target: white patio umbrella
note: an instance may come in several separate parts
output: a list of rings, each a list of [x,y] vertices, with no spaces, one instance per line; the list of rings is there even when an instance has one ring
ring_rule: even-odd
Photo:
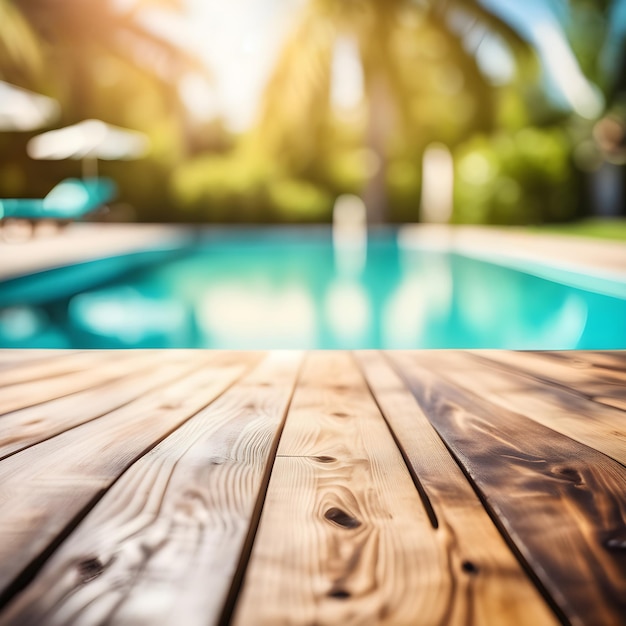
[[[111,125],[100,120],[90,119],[76,124],[59,129],[46,132],[33,138],[28,142],[27,151],[30,157],[35,159],[50,160],[74,159],[83,161],[83,176],[97,176],[97,160],[129,160],[139,158],[147,153],[149,146],[149,138],[143,133]]]
[[[59,103],[53,99],[30,91],[0,80],[0,131],[28,131],[43,127],[55,121],[60,113]]]

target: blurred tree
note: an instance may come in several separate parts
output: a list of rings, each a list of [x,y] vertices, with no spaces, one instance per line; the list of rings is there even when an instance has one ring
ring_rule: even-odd
[[[98,96],[99,83],[106,81],[101,65],[102,58],[116,58],[123,65],[140,70],[164,87],[164,93],[176,93],[171,88],[183,72],[191,70],[206,73],[205,68],[196,57],[150,29],[142,19],[143,12],[150,7],[178,11],[184,6],[181,0],[138,0],[126,4],[126,8],[111,0],[0,0],[0,14],[3,20],[0,35],[0,75],[10,82],[48,91],[52,89],[63,102],[66,117],[74,119],[87,117],[90,113]]]
[[[370,156],[363,191],[369,222],[383,222],[388,217],[387,198],[388,165],[391,153],[409,149],[420,155],[425,145],[436,139],[453,145],[477,131],[490,131],[495,123],[495,91],[476,60],[475,50],[468,43],[468,31],[479,28],[497,36],[502,45],[508,48],[521,68],[532,55],[532,48],[509,26],[475,0],[422,1],[396,0],[310,0],[304,10],[299,24],[285,46],[268,85],[257,131],[257,141],[264,149],[297,173],[311,176],[321,159],[326,158],[336,133],[332,123],[336,114],[331,105],[332,76],[337,43],[346,39],[355,41],[363,77],[363,88],[367,111],[362,130],[363,142]],[[355,109],[354,120],[361,119]]]
[[[114,174],[120,184],[122,198],[138,207],[140,219],[172,219],[167,184],[169,170],[193,149],[189,118],[179,96],[178,82],[184,76],[192,72],[208,82],[209,74],[205,65],[193,54],[154,30],[147,18],[152,11],[183,12],[184,0],[130,0],[124,3],[110,0],[0,0],[0,78],[54,96],[62,103],[62,125],[93,117],[149,133],[153,148],[149,158],[130,164],[105,164],[101,170],[106,174]],[[0,136],[4,148],[0,157],[0,193],[23,194],[45,193],[62,175],[76,174],[71,163],[34,163],[25,158],[24,145],[29,136]]]

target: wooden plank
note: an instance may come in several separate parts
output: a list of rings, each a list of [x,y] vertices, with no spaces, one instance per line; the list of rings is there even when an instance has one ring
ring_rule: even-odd
[[[5,602],[39,566],[38,560],[60,541],[92,505],[129,466],[194,414],[206,406],[238,379],[256,356],[239,353],[235,355],[216,355],[212,366],[201,367],[194,374],[159,389],[113,412],[68,431],[0,461],[0,563],[0,596]]]
[[[555,352],[560,357],[569,361],[573,361],[574,365],[581,362],[588,363],[594,368],[599,368],[612,371],[616,375],[626,382],[626,350],[583,350]]]
[[[100,223],[73,222],[52,237],[35,237],[15,245],[0,245],[0,281],[8,280],[21,276],[55,268],[139,252],[182,248],[193,241],[193,233],[187,225],[178,226],[171,224],[137,224],[107,223],[105,228]]]
[[[0,351],[0,368],[2,370],[36,361],[57,357],[61,351],[48,349],[1,348]],[[65,350],[62,352],[76,352],[73,350]]]
[[[159,357],[158,362],[165,365],[154,366],[155,360],[154,355],[145,355],[146,360],[122,359],[123,366],[115,372],[123,377],[107,381],[100,385],[40,404],[35,405],[0,416],[0,460],[9,455],[41,442],[64,431],[104,415],[122,406],[155,388],[178,379],[194,369],[202,366],[203,362],[190,353],[183,357],[168,353]]]
[[[466,588],[465,576],[451,576],[446,549],[440,542],[402,458],[350,354],[318,352],[308,357],[289,412],[272,474],[255,543],[233,619],[234,625],[319,624],[435,624],[467,622],[445,622],[450,615],[449,602],[454,584]]]
[[[460,584],[450,602],[451,619],[447,623],[486,624],[559,624],[558,620],[528,577],[494,525],[471,486],[422,411],[413,396],[380,353],[362,351],[356,356],[380,408],[405,455],[407,461],[425,493],[437,519],[439,540],[446,548],[451,570],[458,573]]]
[[[0,624],[134,623],[202,625],[216,622],[236,568],[281,424],[295,383],[300,355],[296,353],[274,353],[249,375],[170,435],[126,472],[58,550],[38,576],[0,618]]]
[[[12,367],[0,370],[0,387],[34,381],[45,378],[51,378],[80,370],[111,359],[115,355],[109,351],[94,351],[88,352],[51,350],[49,351],[36,351],[42,354],[37,358],[11,359]],[[0,355],[8,351],[0,350]]]
[[[85,369],[38,380],[22,382],[2,387],[0,395],[0,415],[46,402],[90,388],[98,386],[107,381],[118,379],[137,369],[154,361],[154,357],[145,352],[139,351],[130,351],[125,353],[103,352],[87,353],[92,358],[84,365]]]
[[[472,352],[479,358],[485,358],[519,374],[525,374],[539,381],[559,385],[584,396],[591,400],[621,409],[626,409],[626,351],[601,352],[589,353],[584,351],[566,352],[518,352],[485,350]]]
[[[472,391],[490,399],[494,404],[520,414],[560,433],[604,453],[626,465],[626,412],[592,401],[563,385],[543,382],[536,378],[516,373],[512,368],[502,369],[498,362],[471,354],[458,352],[452,360],[447,353],[433,351],[420,354],[420,363],[461,388]]]
[[[421,366],[419,354],[389,353],[411,388],[422,409],[473,481],[490,510],[552,598],[573,625],[622,624],[626,609],[626,468],[602,454],[518,414],[495,405],[490,399],[459,388]],[[448,356],[452,361],[457,353],[451,351]]]

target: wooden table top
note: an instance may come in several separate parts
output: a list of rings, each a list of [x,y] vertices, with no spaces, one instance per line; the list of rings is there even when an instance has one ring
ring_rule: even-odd
[[[517,353],[502,351],[319,352],[120,351],[100,352],[1,350],[0,359],[0,625],[118,624],[353,625],[626,624],[626,352]]]

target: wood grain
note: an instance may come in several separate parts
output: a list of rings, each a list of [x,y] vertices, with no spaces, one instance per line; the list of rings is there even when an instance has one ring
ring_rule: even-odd
[[[440,539],[446,547],[451,571],[456,574],[457,584],[449,600],[450,617],[445,623],[490,624],[557,624],[558,620],[505,543],[471,486],[409,391],[381,354],[363,351],[357,353],[356,357],[364,372],[367,382],[425,494],[436,518]]]
[[[16,367],[20,367],[36,361],[41,361],[55,358],[64,353],[67,354],[77,352],[73,350],[69,350],[33,349],[12,349],[2,348],[0,351],[0,370],[7,370]]]
[[[503,369],[499,361],[488,359],[482,355],[457,352],[453,360],[440,351],[423,352],[419,358],[422,365],[462,388],[472,391],[488,398],[494,404],[518,413],[597,450],[626,465],[626,412],[588,399],[584,395],[571,390],[564,384],[543,380],[514,371],[511,366]]]
[[[432,524],[401,456],[351,357],[343,353],[313,353],[308,357],[290,409],[270,481],[262,516],[233,621],[234,625],[335,624],[444,624],[449,616],[449,602],[456,575],[452,576],[445,548]]]
[[[164,386],[121,408],[4,459],[0,463],[0,559],[0,592],[5,599],[13,593],[16,578],[29,572],[29,565],[74,524],[77,516],[82,517],[94,498],[98,498],[130,465],[199,410],[206,406],[242,375],[252,359],[240,354],[236,356],[215,355],[212,367],[206,365],[184,379]]]
[[[0,417],[0,626],[124,624],[349,625],[355,624],[486,625],[626,624],[626,487],[624,411],[619,410],[626,352],[518,353],[482,351],[311,353],[296,383],[300,354],[278,351],[262,361],[258,353],[187,351],[31,352],[0,351],[0,402],[14,408]]]
[[[45,378],[49,379],[57,376],[82,370],[113,359],[114,353],[102,351],[93,352],[49,350],[51,351],[36,351],[39,356],[31,355],[31,358],[12,359],[5,365],[11,365],[0,370],[0,387],[21,383],[32,382],[36,380]]]
[[[104,382],[120,378],[128,373],[153,362],[154,357],[138,352],[129,352],[123,357],[112,352],[100,352],[86,353],[89,358],[82,369],[40,379],[27,380],[14,384],[10,384],[0,389],[0,414],[8,413],[28,406],[32,406],[100,385]],[[0,417],[0,428],[2,423]]]
[[[585,351],[567,352],[517,352],[484,350],[486,351],[472,351],[478,358],[486,358],[518,374],[525,374],[541,382],[558,385],[571,392],[576,393],[590,400],[620,409],[626,410],[626,351],[609,351],[598,353],[589,353]]]
[[[494,405],[490,399],[458,387],[421,365],[421,354],[389,353],[391,358],[409,384],[421,407],[479,490],[486,504],[556,604],[574,625],[622,624],[626,613],[626,468],[602,454],[516,413]]]
[[[168,353],[167,358],[155,360],[152,355],[138,361],[129,359],[124,359],[124,365],[115,369],[115,374],[122,377],[111,380],[104,379],[103,384],[46,402],[0,416],[0,459],[38,443],[76,426],[106,414],[159,387],[180,378],[206,363],[206,358],[198,358],[199,355],[187,355],[178,359]],[[164,361],[165,365],[155,366],[155,363]],[[97,378],[99,370],[95,370],[93,375]]]
[[[109,491],[49,561],[38,577],[0,618],[0,624],[132,624],[204,624],[217,622],[239,559],[278,432],[295,383],[300,354],[275,354],[205,409],[198,413],[133,465]]]

